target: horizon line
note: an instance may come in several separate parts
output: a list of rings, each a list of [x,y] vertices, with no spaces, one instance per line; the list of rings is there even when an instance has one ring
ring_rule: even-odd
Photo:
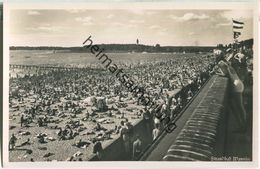
[[[162,46],[160,44],[160,47],[215,47],[218,45],[195,45],[197,46],[193,45],[178,45],[172,46],[168,45]],[[67,48],[82,47],[83,47],[88,45],[80,46],[44,46],[46,45],[40,46],[19,46],[21,45],[17,46],[12,46],[14,45],[10,46],[9,45],[9,49],[11,47],[58,47]],[[96,45],[100,45],[98,46],[103,45],[130,45],[143,46],[156,47],[156,45],[152,45],[138,44],[122,44],[112,43],[106,44],[100,43],[102,44],[93,44]]]
[[[220,44],[224,45],[228,45],[233,43],[226,43],[228,44],[220,43],[219,43],[215,45],[207,45],[209,46],[205,45],[172,45],[174,46],[168,45],[162,46],[158,43],[160,46],[161,47],[218,47],[216,46]],[[128,43],[101,43],[97,44],[93,44],[96,45],[135,45],[146,46],[155,47],[157,44],[154,45],[144,44]],[[46,45],[38,46],[23,46],[17,45],[19,46],[10,45],[9,48],[12,47],[30,47],[34,48],[39,47],[55,47],[68,48],[83,47],[88,45],[76,46],[44,46]],[[250,40],[254,40],[254,38],[248,38],[250,39],[245,39],[238,42],[241,42]]]

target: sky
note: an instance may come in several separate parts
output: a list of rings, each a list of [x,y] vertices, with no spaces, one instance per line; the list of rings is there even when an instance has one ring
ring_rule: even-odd
[[[85,10],[81,9],[61,10],[36,10],[17,9],[11,10],[9,30],[10,32],[10,46],[82,46],[82,43],[91,35],[92,39],[95,44],[113,44],[117,43],[124,44],[135,43],[138,38],[140,44],[151,45],[159,44],[162,46],[214,46],[220,43],[227,44],[231,42],[233,37],[232,28],[232,18],[245,23],[242,34],[238,40],[245,40],[253,37],[253,22],[252,18],[253,14],[251,10],[178,10],[160,9],[156,10],[142,9],[131,10],[121,9],[112,9],[108,10],[100,9],[91,9]]]

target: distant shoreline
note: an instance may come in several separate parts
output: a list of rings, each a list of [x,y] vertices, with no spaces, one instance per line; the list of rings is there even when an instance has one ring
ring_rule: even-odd
[[[99,46],[104,49],[107,53],[188,53],[205,52],[209,52],[214,51],[212,50],[216,48],[216,46],[161,46],[158,44],[154,46],[145,45],[139,44],[100,44]],[[33,47],[29,46],[12,46],[8,49],[13,50],[50,50],[54,53],[61,51],[63,51],[67,53],[89,53],[90,51],[83,47],[66,47],[46,46]]]
[[[219,44],[216,46],[160,46],[160,44],[157,44],[153,46],[149,45],[137,44],[95,44],[97,45],[107,53],[206,53],[214,51],[212,50],[221,46],[225,48],[229,46],[230,44],[229,45]],[[71,47],[49,46],[10,46],[9,49],[12,50],[52,50],[53,52],[54,53],[58,51],[64,51],[67,53],[89,53],[91,52],[84,47],[85,46]],[[242,45],[249,45],[249,46],[253,45],[253,39],[250,39],[238,42]]]
[[[187,54],[196,53],[194,52],[185,52],[187,53],[179,52],[133,52],[117,51],[110,51],[105,53],[110,54],[130,54],[128,55],[135,54]],[[40,51],[44,52],[45,51],[51,51],[53,52],[53,50],[43,49],[45,50],[31,49],[18,49],[14,50],[12,49],[9,51],[14,51],[12,52],[18,51],[16,52],[23,51],[33,51],[31,52],[36,51],[34,52]],[[73,51],[63,50],[59,50],[55,52],[58,53],[80,53],[78,54],[83,53],[83,54],[86,53],[91,53],[89,52],[81,52]],[[210,53],[213,51],[208,51],[210,52],[199,52],[202,54]],[[56,53],[47,52],[49,53],[39,53],[42,54],[54,54]]]

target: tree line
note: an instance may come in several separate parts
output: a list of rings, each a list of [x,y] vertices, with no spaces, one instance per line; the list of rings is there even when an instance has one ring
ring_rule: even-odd
[[[216,48],[228,48],[232,46],[232,44],[228,44],[224,45],[223,44],[219,44],[216,46],[160,46],[160,44],[157,44],[153,46],[149,45],[137,44],[95,44],[97,45],[106,52],[117,53],[148,53],[184,53],[182,52],[189,53],[210,52],[211,52]],[[12,46],[11,45],[10,50],[51,50],[55,51],[64,50],[61,52],[65,52],[86,53],[91,51],[86,48],[86,47],[69,47],[47,46],[40,46],[36,47],[26,46]],[[249,40],[240,41],[238,45],[241,46],[245,46],[249,47],[253,45],[253,39],[247,39]]]
[[[175,53],[180,53],[187,52],[185,53],[204,52],[209,52],[213,50],[217,46],[159,46],[161,45],[157,44],[154,46],[145,45],[139,44],[97,44],[102,50],[103,48],[105,52],[120,53],[126,53],[124,52],[131,53],[135,53],[133,52],[140,53],[144,52],[151,53],[172,53],[177,52]],[[63,47],[43,46],[34,47],[28,46],[12,46],[11,45],[10,50],[55,50],[53,51],[63,50],[69,52],[74,52],[78,53],[85,52],[90,52],[87,48],[83,47]]]

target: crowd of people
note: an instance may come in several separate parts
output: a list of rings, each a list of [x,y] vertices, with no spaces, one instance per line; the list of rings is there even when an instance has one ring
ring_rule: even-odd
[[[30,156],[30,161],[53,160],[64,160],[49,149],[46,151],[47,147],[42,145],[57,145],[61,142],[67,142],[66,146],[73,147],[71,154],[64,154],[69,156],[66,160],[71,161],[81,161],[89,158],[94,153],[100,161],[102,158],[102,153],[107,143],[112,139],[119,137],[123,140],[127,160],[137,160],[146,146],[139,132],[133,132],[134,123],[140,120],[144,120],[151,139],[156,140],[163,131],[164,125],[161,119],[154,116],[155,110],[150,109],[141,103],[139,99],[126,89],[115,76],[101,67],[94,68],[68,69],[53,68],[48,70],[36,68],[23,76],[18,76],[10,77],[9,105],[10,109],[10,140],[9,145],[10,152],[15,154],[16,150],[22,147],[32,150],[15,158],[15,160],[28,161]],[[170,59],[165,59],[120,65],[134,79],[136,84],[145,90],[145,94],[147,95],[160,105],[160,112],[165,115],[169,116],[172,121],[182,109],[191,99],[207,80],[212,73],[212,69],[215,64],[215,56],[207,54],[195,54],[190,56],[177,56]],[[32,156],[35,150],[41,157]],[[59,151],[67,151],[61,147]],[[40,146],[31,146],[35,144]]]
[[[252,107],[253,101],[252,103],[253,95],[252,97],[253,91],[253,50],[252,45],[246,46],[241,45],[243,44],[233,44],[228,48],[216,51],[216,63],[215,71],[217,75],[228,77],[231,83],[231,88],[230,110],[232,113],[236,122],[234,132],[238,132],[246,134],[246,133],[251,132],[252,122]]]

